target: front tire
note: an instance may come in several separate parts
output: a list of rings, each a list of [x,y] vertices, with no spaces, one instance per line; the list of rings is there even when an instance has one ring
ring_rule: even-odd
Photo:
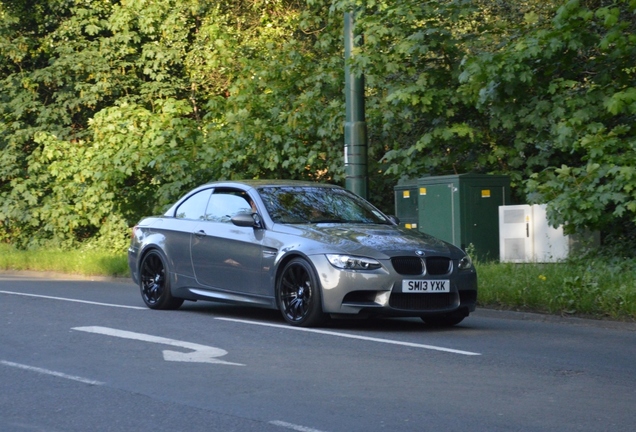
[[[322,310],[322,305],[320,289],[320,285],[311,264],[304,259],[300,258],[295,258],[286,264],[278,280],[276,293],[278,306],[285,320],[293,326],[309,327],[318,325],[325,321],[325,316]]]
[[[156,250],[151,250],[143,257],[140,268],[140,280],[139,285],[142,298],[148,308],[162,310],[170,310],[177,309],[184,303],[183,299],[173,297],[170,290],[170,285],[167,268],[165,260],[160,252]]]

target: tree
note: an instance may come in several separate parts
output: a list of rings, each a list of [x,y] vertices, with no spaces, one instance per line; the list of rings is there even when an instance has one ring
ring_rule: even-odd
[[[152,210],[147,201],[149,186],[161,187],[161,170],[168,168],[156,161],[174,160],[175,140],[182,139],[179,148],[184,160],[191,152],[190,138],[200,130],[186,121],[195,112],[179,101],[186,99],[189,107],[190,88],[183,64],[188,39],[196,30],[195,13],[199,12],[199,1],[123,1],[119,3],[103,0],[88,2],[62,1],[40,1],[31,6],[42,13],[33,14],[20,3],[1,3],[5,23],[0,32],[0,54],[4,61],[0,104],[2,161],[0,165],[0,218],[1,224],[0,237],[21,245],[46,242],[66,245],[92,237],[98,232],[114,225],[117,239],[126,238],[125,230],[144,211]],[[127,148],[140,152],[157,145],[159,138],[147,131],[177,112],[179,116],[168,121],[163,136],[178,126],[183,128],[169,138],[155,159],[124,152]],[[119,141],[115,132],[120,130],[122,118],[139,129],[146,140],[136,148],[129,138]],[[118,201],[112,191],[123,183],[135,192]],[[109,170],[122,171],[127,178],[112,174]],[[105,126],[100,122],[109,118],[113,123]],[[140,159],[149,163],[145,166],[134,163]],[[111,244],[122,246],[119,240]]]
[[[353,66],[360,73],[364,73],[368,84],[367,103],[371,140],[381,149],[376,153],[383,163],[383,171],[393,184],[400,178],[416,178],[425,175],[438,175],[468,172],[509,174],[517,186],[523,177],[517,166],[511,166],[504,156],[507,148],[491,128],[490,120],[480,112],[473,94],[462,86],[461,78],[465,71],[465,64],[478,56],[490,56],[503,42],[516,37],[525,28],[527,18],[536,23],[544,23],[551,9],[551,2],[539,1],[517,2],[512,3],[490,0],[476,1],[461,1],[455,0],[419,2],[405,0],[364,2],[350,0],[338,2],[338,7],[343,10],[356,10],[356,21],[365,42],[354,57]]]
[[[343,182],[344,100],[342,13],[355,10],[358,31],[365,39],[350,63],[356,73],[365,74],[371,199],[390,212],[393,186],[402,178],[465,172],[508,174],[512,179],[518,201],[548,202],[551,221],[573,231],[581,227],[626,232],[635,227],[634,124],[636,101],[634,78],[636,0],[527,0],[521,1],[475,0],[250,0],[209,2],[202,0],[0,0],[0,239],[24,246],[45,243],[70,246],[90,242],[125,248],[128,227],[145,214],[161,212],[165,206],[193,186],[213,179],[269,177]]]
[[[479,111],[489,116],[492,131],[498,136],[506,159],[527,180],[526,189],[531,202],[548,203],[548,215],[554,225],[564,224],[568,233],[585,228],[607,231],[630,231],[636,221],[636,188],[634,168],[636,97],[634,59],[636,55],[635,1],[586,1],[570,0],[559,8],[549,27],[531,28],[497,52],[478,56],[469,61],[462,76],[464,83],[463,90],[475,95]]]
[[[310,178],[337,181],[341,176],[341,68],[338,39],[340,22],[330,20],[327,2],[267,1],[227,1],[214,4],[197,0],[47,1],[32,5],[43,13],[30,15],[25,3],[1,3],[5,26],[0,30],[0,56],[8,61],[0,75],[4,85],[0,91],[0,139],[2,154],[0,169],[0,238],[23,246],[46,243],[69,246],[102,238],[104,243],[120,249],[126,240],[128,228],[143,215],[157,211],[195,185],[216,178],[272,176],[286,178]],[[21,57],[16,47],[27,47]]]
[[[242,6],[241,10],[218,7],[207,16],[189,58],[191,74],[196,77],[196,85],[210,95],[206,113],[203,117],[207,146],[214,149],[214,159],[221,165],[220,178],[285,178],[339,181],[342,177],[343,95],[344,80],[340,38],[342,31],[341,19],[329,15],[327,1],[294,2],[290,1],[259,2],[253,7]]]

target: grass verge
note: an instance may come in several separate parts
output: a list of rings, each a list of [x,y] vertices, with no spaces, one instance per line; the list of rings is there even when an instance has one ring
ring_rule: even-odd
[[[608,318],[616,320],[631,321],[636,320],[636,263],[632,261],[616,263],[607,259],[598,261],[580,262],[572,261],[551,264],[531,263],[524,264],[502,263],[476,263],[479,280],[479,305],[494,308],[564,315],[571,315],[601,319]]]
[[[0,270],[18,270],[45,271],[58,272],[86,276],[97,276],[128,277],[130,273],[128,267],[126,254],[121,254],[92,250],[79,251],[47,250],[42,249],[36,250],[18,250],[9,245],[0,244]]]
[[[636,260],[615,260],[605,259],[571,261],[555,264],[519,264],[476,261],[479,280],[479,306],[491,308],[585,317],[601,319],[606,318],[625,321],[636,321]],[[7,245],[0,245],[0,270],[25,270],[58,272],[88,276],[129,277],[126,254],[109,253],[93,250],[80,251],[38,250],[21,251]]]

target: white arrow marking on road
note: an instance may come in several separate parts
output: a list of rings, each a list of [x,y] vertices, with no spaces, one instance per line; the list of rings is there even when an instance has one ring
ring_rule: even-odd
[[[208,363],[231,365],[240,366],[245,366],[244,364],[228,362],[216,359],[229,353],[219,348],[155,336],[98,326],[88,326],[86,327],[76,327],[71,329],[74,330],[105,335],[128,339],[160,344],[178,347],[192,350],[194,351],[185,353],[176,351],[168,350],[163,351],[164,360],[168,361],[185,362]]]

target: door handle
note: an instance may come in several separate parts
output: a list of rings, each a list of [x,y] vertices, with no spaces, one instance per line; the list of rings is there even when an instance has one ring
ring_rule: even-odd
[[[529,237],[529,223],[526,223],[526,235],[528,239]]]
[[[204,230],[200,230],[194,233],[195,237],[200,238],[207,236]]]

